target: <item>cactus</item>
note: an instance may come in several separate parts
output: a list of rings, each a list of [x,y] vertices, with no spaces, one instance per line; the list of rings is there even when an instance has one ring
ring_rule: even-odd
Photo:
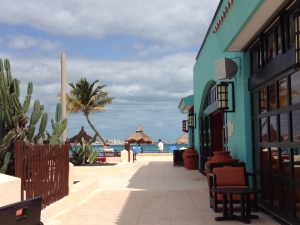
[[[3,164],[0,169],[0,173],[5,173],[7,171],[7,167],[10,161],[12,153],[8,151],[7,153],[6,151],[6,153],[3,160]]]
[[[35,143],[41,138],[43,138],[46,136],[44,135],[47,124],[48,119],[48,115],[45,111],[42,116],[41,122],[40,124],[39,131],[37,135],[35,135],[33,139]]]
[[[54,144],[59,143],[59,138],[64,130],[66,129],[67,124],[67,120],[66,118],[61,121],[60,109],[61,105],[57,104],[55,118],[56,122],[52,121],[53,131],[51,137],[46,130],[48,118],[48,114],[42,110],[44,110],[44,105],[41,105],[39,100],[35,100],[30,118],[26,114],[28,111],[33,91],[33,86],[32,82],[29,82],[27,88],[27,94],[22,105],[20,102],[20,81],[12,77],[11,68],[9,60],[5,58],[4,64],[0,58],[0,124],[1,122],[0,131],[0,173],[6,173],[9,162],[13,159],[14,153],[13,145],[16,139],[33,143],[37,143],[41,138],[45,138],[45,131],[49,138],[45,142],[49,143],[50,138],[50,144]],[[37,122],[41,120],[37,134],[35,134]],[[28,121],[30,122],[28,126],[26,126]]]
[[[66,128],[67,124],[67,118],[63,118],[65,119],[61,120],[61,104],[59,103],[58,102],[56,106],[55,119],[55,123],[53,119],[51,120],[53,132],[51,136],[50,136],[48,132],[47,133],[49,139],[50,139],[49,143],[50,145],[59,144],[60,142],[61,141],[59,139],[61,135]]]
[[[0,58],[0,124],[1,122],[0,131],[0,173],[6,173],[8,163],[14,155],[14,148],[13,150],[14,141],[18,139],[24,141],[32,142],[36,143],[40,138],[44,137],[45,128],[47,127],[48,113],[43,113],[44,107],[39,100],[35,100],[33,110],[30,119],[26,114],[29,107],[33,90],[33,86],[32,82],[28,82],[27,93],[23,105],[21,104],[19,99],[20,95],[20,81],[12,76],[10,63],[8,59],[4,59],[4,64]],[[36,125],[42,116],[38,133],[34,135],[36,129]],[[30,120],[30,124],[26,127],[27,121]],[[4,68],[7,73],[5,75]]]
[[[27,94],[24,101],[23,105],[23,109],[24,113],[27,113],[30,103],[31,99],[31,97],[33,90],[33,86],[32,82],[29,82],[28,85],[27,90]]]
[[[75,143],[74,149],[72,149],[72,145],[70,151],[71,151],[70,162],[74,164],[75,165],[84,165],[88,163],[90,164],[94,164],[96,162],[96,158],[97,156],[100,152],[96,150],[93,150],[91,146],[91,143],[95,141],[97,136],[97,132],[94,137],[89,141],[85,141],[83,137],[82,140],[82,146],[79,146]]]

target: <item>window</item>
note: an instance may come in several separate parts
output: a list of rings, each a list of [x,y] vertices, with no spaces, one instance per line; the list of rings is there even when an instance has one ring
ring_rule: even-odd
[[[300,78],[299,80],[300,75],[300,71],[298,72],[297,72],[292,75],[291,76],[291,91],[290,96],[292,104],[296,104],[300,103]]]
[[[210,86],[206,96],[204,107],[204,109],[205,109],[212,104],[217,101],[217,93],[216,82],[213,82]]]
[[[279,108],[283,108],[287,106],[288,104],[288,99],[287,88],[286,84],[287,86],[286,78],[279,80]]]
[[[295,22],[293,18],[293,14],[295,11],[295,7],[286,12],[284,12],[278,17],[274,19],[275,23],[266,31],[260,36],[258,41],[250,48],[251,58],[251,73],[255,73],[258,69],[263,67],[267,64],[278,55],[286,52],[286,50],[291,48],[291,46],[295,44]]]
[[[279,210],[281,209],[287,213],[291,213],[294,210],[298,218],[300,218],[300,125],[300,72],[296,72],[279,79],[275,77],[262,87],[252,91],[252,127],[254,159],[254,167],[260,178],[262,192],[261,199],[265,204],[271,205]]]
[[[268,88],[268,99],[267,97],[268,101],[267,101],[268,103],[268,110],[270,111],[276,109],[276,99],[275,84],[271,84],[273,85],[269,85]]]

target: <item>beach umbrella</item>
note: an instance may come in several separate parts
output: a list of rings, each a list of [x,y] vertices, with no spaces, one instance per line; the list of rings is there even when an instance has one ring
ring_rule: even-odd
[[[188,133],[186,133],[182,134],[176,141],[176,144],[188,144]]]
[[[137,154],[141,153],[141,149],[138,145],[137,147],[134,147],[133,150],[135,154]]]
[[[175,146],[170,146],[169,148],[169,152],[172,153],[175,151],[173,150],[177,150],[177,147]]]
[[[92,136],[88,135],[84,130],[84,129],[83,125],[79,133],[71,138],[70,141],[70,143],[76,143],[74,142],[82,144],[81,141],[82,143],[82,139],[83,137],[85,141],[90,141],[88,140],[92,139]]]
[[[125,140],[126,142],[130,143],[147,144],[152,144],[153,142],[152,138],[151,138],[147,135],[144,133],[143,132],[142,126],[139,124],[138,128],[137,128],[135,133],[133,134],[128,136]]]

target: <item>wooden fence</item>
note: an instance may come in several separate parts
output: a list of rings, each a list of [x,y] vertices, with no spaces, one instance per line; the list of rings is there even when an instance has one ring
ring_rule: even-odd
[[[67,142],[63,145],[37,145],[27,144],[19,140],[14,142],[15,154],[15,176],[21,178],[21,200],[23,200],[39,196],[42,196],[43,202],[43,208],[44,208],[68,195],[69,190],[68,186],[69,168],[69,155],[70,143]]]

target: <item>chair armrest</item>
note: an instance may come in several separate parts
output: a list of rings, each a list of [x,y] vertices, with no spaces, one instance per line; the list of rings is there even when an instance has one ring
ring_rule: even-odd
[[[253,188],[257,188],[256,179],[256,174],[252,173],[246,172],[248,184],[249,187],[249,177],[251,177],[252,181]]]
[[[209,192],[210,190],[210,193],[212,188],[216,188],[217,187],[216,184],[216,175],[213,173],[209,173]]]

